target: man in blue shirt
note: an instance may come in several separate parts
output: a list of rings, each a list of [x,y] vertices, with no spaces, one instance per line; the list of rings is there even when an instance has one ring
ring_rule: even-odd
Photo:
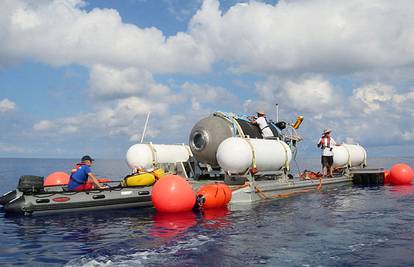
[[[101,189],[105,189],[109,187],[105,186],[102,186],[99,182],[96,176],[92,173],[91,166],[94,160],[89,156],[87,155],[81,158],[81,163],[79,163],[72,169],[68,186],[68,190],[73,191],[80,191],[89,190],[94,188]],[[90,177],[93,183],[88,183],[88,178]]]

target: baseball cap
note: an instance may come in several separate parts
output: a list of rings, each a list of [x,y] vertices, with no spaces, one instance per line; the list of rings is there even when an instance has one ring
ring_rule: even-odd
[[[81,161],[87,161],[85,160],[93,161],[95,160],[88,155],[86,155],[82,157]]]

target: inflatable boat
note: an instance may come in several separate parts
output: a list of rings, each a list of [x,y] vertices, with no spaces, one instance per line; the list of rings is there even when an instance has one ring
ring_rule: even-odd
[[[67,191],[65,186],[57,186],[43,187],[43,177],[31,176],[21,176],[17,189],[7,193],[0,197],[0,205],[3,205],[5,212],[10,214],[31,215],[59,213],[63,212],[84,211],[129,208],[152,206],[151,197],[151,186],[129,186],[127,187],[121,186],[120,182],[112,182],[108,183],[109,189],[99,190],[96,189],[78,192],[74,191]]]

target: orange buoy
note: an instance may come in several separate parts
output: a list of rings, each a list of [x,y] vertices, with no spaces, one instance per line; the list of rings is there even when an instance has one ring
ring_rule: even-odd
[[[53,172],[46,177],[44,181],[44,186],[51,186],[66,185],[69,183],[69,179],[70,177],[67,173],[63,172]]]
[[[407,185],[411,184],[414,177],[414,173],[410,166],[406,164],[402,163],[400,163],[392,166],[390,170],[389,180],[392,185]]]
[[[162,179],[158,180],[155,184],[152,190],[152,201],[157,211],[162,212],[170,212],[168,213],[190,211],[194,206],[196,199],[194,192],[190,184],[183,178],[177,175],[165,175]]]
[[[384,170],[384,184],[389,184],[390,182],[390,170]]]
[[[232,191],[229,186],[223,183],[219,183],[218,185],[224,192],[226,197],[225,198],[225,205],[226,205],[231,201],[232,197]]]
[[[199,189],[197,193],[198,203],[200,208],[205,209],[216,208],[226,206],[230,202],[232,195],[230,188],[226,185],[222,183],[216,183],[214,184],[208,184],[203,186]]]

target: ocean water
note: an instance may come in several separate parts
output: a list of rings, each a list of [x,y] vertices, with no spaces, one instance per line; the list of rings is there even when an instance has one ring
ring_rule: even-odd
[[[172,215],[157,214],[153,208],[124,210],[105,212],[76,213],[52,216],[15,217],[7,216],[0,210],[0,265],[59,266],[373,266],[414,266],[414,190],[412,186],[400,186],[360,187],[347,185],[338,188],[324,189],[320,192],[311,192],[282,199],[265,201],[233,210],[222,209],[197,213],[192,212]],[[0,159],[0,194],[16,187],[19,176],[26,174],[46,175],[51,172],[69,170],[76,160],[26,159]],[[97,160],[94,169],[96,174],[114,179],[121,178],[129,172],[123,160]],[[370,166],[390,167],[394,163],[405,162],[414,167],[414,158],[377,158],[369,160]],[[318,158],[304,158],[299,161],[300,168],[319,169]]]

